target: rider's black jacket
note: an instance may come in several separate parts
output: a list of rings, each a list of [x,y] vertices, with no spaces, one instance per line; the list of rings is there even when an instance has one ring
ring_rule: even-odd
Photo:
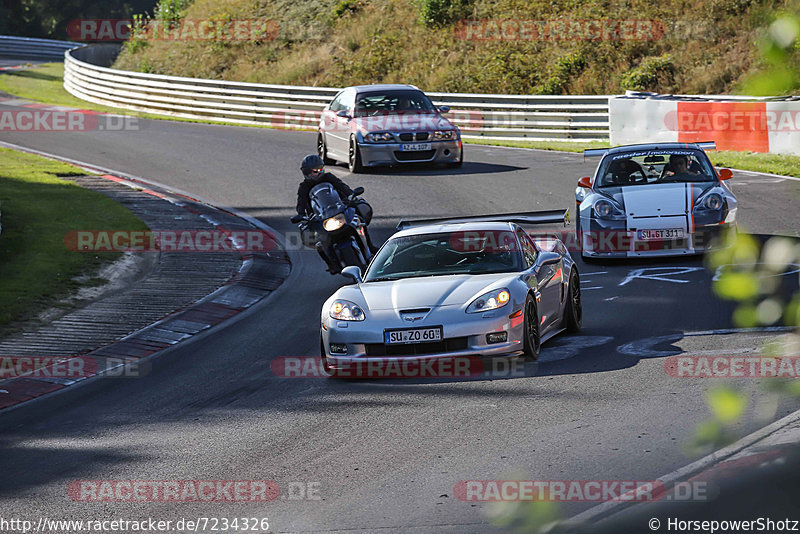
[[[353,193],[352,189],[341,180],[331,173],[327,172],[316,180],[305,180],[299,184],[297,195],[297,203],[296,210],[299,215],[311,215],[309,195],[310,190],[317,185],[324,182],[331,183],[341,198],[344,199]]]

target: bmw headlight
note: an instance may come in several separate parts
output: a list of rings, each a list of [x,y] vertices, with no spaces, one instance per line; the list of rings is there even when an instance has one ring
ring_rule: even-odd
[[[363,321],[365,318],[365,314],[362,308],[356,304],[350,301],[341,299],[337,299],[330,305],[329,314],[333,319],[348,321]]]
[[[344,214],[340,213],[333,217],[324,220],[323,226],[326,231],[331,232],[339,229],[345,224],[346,220]]]
[[[510,301],[510,294],[507,288],[502,288],[484,294],[475,299],[469,306],[466,311],[468,313],[476,313],[488,311],[503,307]]]
[[[392,134],[387,132],[381,132],[377,133],[370,133],[366,135],[366,140],[369,142],[380,143],[393,142],[394,138]]]
[[[442,130],[434,132],[434,140],[454,140],[458,138],[456,130]]]
[[[610,201],[605,199],[599,199],[594,203],[593,208],[597,216],[602,219],[617,219],[624,218],[624,214],[619,207]]]

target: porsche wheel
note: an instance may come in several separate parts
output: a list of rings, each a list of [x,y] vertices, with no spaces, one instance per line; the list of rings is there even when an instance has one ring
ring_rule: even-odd
[[[536,361],[539,356],[541,345],[541,341],[539,327],[539,319],[536,304],[534,298],[529,294],[525,302],[524,316],[524,356],[527,361]]]
[[[320,132],[318,136],[317,146],[318,154],[323,161],[324,165],[331,165],[335,163],[335,161],[327,156],[327,149],[324,137],[324,135]]]

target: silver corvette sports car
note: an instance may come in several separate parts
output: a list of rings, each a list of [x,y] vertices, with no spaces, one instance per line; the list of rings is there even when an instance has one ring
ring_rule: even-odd
[[[736,228],[737,201],[728,182],[732,175],[729,169],[715,170],[703,149],[714,148],[714,142],[702,143],[665,143],[623,146],[610,149],[585,150],[585,156],[602,156],[594,176],[581,178],[575,193],[577,204],[576,231],[583,258],[681,255],[702,253],[714,246],[714,239],[725,228]]]
[[[329,371],[359,362],[480,356],[487,357],[523,355],[534,361],[538,356],[541,343],[563,330],[576,331],[581,327],[582,315],[580,286],[578,270],[563,243],[555,237],[533,239],[520,225],[565,223],[568,211],[546,211],[489,216],[403,221],[398,226],[399,231],[383,245],[362,276],[357,267],[346,267],[344,273],[353,277],[356,283],[340,288],[323,305],[321,317],[321,355],[323,367]]]

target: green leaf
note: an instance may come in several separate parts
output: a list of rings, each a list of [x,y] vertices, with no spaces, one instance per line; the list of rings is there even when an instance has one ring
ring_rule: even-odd
[[[711,390],[707,393],[707,401],[709,408],[716,419],[724,424],[731,424],[737,422],[741,417],[748,404],[748,398],[742,393],[729,387],[718,387]]]

